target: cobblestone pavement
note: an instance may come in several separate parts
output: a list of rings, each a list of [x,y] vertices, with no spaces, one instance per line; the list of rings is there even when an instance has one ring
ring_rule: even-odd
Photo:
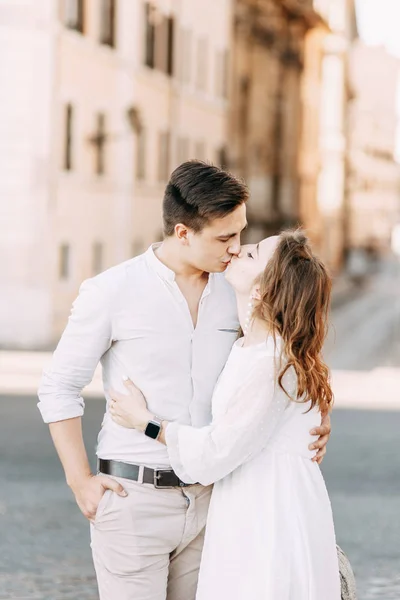
[[[0,475],[2,484],[0,490],[0,599],[28,600],[94,600],[98,599],[89,546],[89,529],[86,521],[80,513],[65,482],[46,427],[41,422],[34,398],[0,397]],[[323,468],[333,505],[338,541],[350,558],[356,574],[359,590],[359,600],[398,600],[400,596],[400,515],[400,454],[398,450],[398,432],[400,428],[400,412],[355,411],[345,410],[336,412],[333,417],[334,432]],[[84,421],[84,434],[88,450],[93,455],[98,427],[102,417],[103,403],[92,399],[88,401]]]
[[[360,600],[400,600],[400,464],[399,441],[400,411],[392,412],[337,410],[332,417],[333,431],[327,455],[323,463],[323,471],[332,503],[338,542],[349,556],[355,572]]]
[[[41,421],[36,405],[36,398],[0,397],[0,476],[2,484],[0,490],[0,599],[73,600],[98,600],[94,571],[89,546],[89,525],[78,509],[72,495],[67,487],[46,426]],[[88,451],[94,456],[95,442],[102,415],[103,402],[93,400],[88,402],[84,423],[84,434]]]

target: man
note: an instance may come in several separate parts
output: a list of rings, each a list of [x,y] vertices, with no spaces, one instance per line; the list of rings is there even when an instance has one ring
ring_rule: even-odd
[[[91,474],[82,436],[81,423],[84,407],[81,391],[90,381],[98,362],[102,362],[105,393],[110,388],[124,390],[123,377],[128,377],[143,391],[151,410],[167,419],[200,427],[209,423],[212,391],[237,335],[239,325],[233,292],[222,275],[230,259],[240,251],[240,234],[246,226],[246,206],[248,191],[244,184],[219,168],[191,160],[174,171],[166,188],[163,205],[164,241],[149,248],[146,253],[113,268],[83,283],[65,331],[55,352],[50,370],[44,374],[39,393],[39,407],[45,421],[49,423],[52,437],[65,471],[67,481],[83,514],[91,521],[92,548],[101,600],[194,600],[211,487],[183,484],[171,470],[166,448],[132,430],[115,425],[107,410],[98,440],[99,474]],[[318,460],[322,460],[330,429],[329,416],[318,430]],[[157,422],[149,424],[148,437],[154,437],[158,427]]]

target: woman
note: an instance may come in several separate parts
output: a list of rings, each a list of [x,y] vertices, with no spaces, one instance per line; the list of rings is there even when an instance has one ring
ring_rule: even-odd
[[[320,423],[320,412],[330,409],[333,400],[328,370],[321,357],[332,283],[323,264],[313,253],[304,234],[296,231],[265,239],[256,246],[244,246],[239,256],[233,257],[225,275],[235,290],[243,336],[236,342],[213,393],[213,420],[211,425],[200,429],[164,421],[158,441],[167,445],[173,469],[183,481],[207,485],[215,482],[209,512],[196,600],[340,600],[340,581],[331,508],[323,478],[308,446],[312,440],[308,432]],[[154,415],[148,410],[144,397],[133,394],[130,403],[124,403],[122,394],[112,392],[111,415],[118,424],[143,431]]]

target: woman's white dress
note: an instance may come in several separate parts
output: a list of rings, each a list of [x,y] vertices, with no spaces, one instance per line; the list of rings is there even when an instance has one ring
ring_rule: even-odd
[[[242,347],[242,340],[237,341],[213,393],[213,420],[210,426],[198,429],[175,423],[169,424],[166,432],[167,444],[172,466],[184,482],[199,482],[205,485],[215,482],[209,511],[196,600],[340,600],[340,581],[334,529],[330,501],[318,464],[310,461],[314,453],[307,449],[313,439],[308,432],[322,421],[317,408],[307,412],[310,405],[289,400],[276,381],[281,342],[278,337],[276,347],[272,337],[267,342],[256,346]],[[289,393],[295,394],[297,381],[293,370],[284,376],[284,384]]]

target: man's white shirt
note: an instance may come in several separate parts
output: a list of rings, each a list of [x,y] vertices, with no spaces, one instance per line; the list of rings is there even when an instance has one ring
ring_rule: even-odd
[[[39,391],[39,408],[46,423],[83,416],[84,402],[81,391],[91,381],[99,360],[102,365],[105,396],[108,403],[110,387],[125,393],[122,376],[127,375],[142,391],[148,403],[149,409],[161,418],[197,427],[208,425],[211,421],[211,401],[213,389],[236,339],[239,326],[234,292],[222,274],[211,274],[200,302],[197,324],[194,328],[187,302],[175,281],[175,274],[155,256],[155,244],[145,253],[84,282],[76,299],[66,328],[55,352],[49,369],[44,372]],[[166,447],[146,437],[142,433],[116,425],[106,410],[98,439],[97,455],[101,458],[112,459],[153,467],[166,468],[170,466]]]

